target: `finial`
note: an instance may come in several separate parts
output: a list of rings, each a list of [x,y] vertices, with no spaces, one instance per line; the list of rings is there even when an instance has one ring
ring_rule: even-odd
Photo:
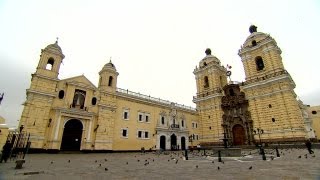
[[[249,28],[249,31],[250,33],[257,32],[257,27],[255,25],[251,25]]]
[[[112,63],[111,59],[113,58],[110,56],[110,62],[108,63]]]
[[[211,55],[211,49],[209,48],[208,47],[205,51],[206,55]]]
[[[55,44],[58,44],[58,39],[60,38],[56,37],[56,41]]]

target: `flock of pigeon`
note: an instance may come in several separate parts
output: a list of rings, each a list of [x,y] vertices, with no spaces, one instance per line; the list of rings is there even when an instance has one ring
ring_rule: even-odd
[[[168,155],[169,157],[168,162],[173,162],[177,165],[179,163],[179,159],[183,159],[184,155],[184,152],[180,151],[174,151],[170,152],[168,151],[163,153],[159,153],[153,152],[153,153],[159,156],[162,155]],[[142,162],[144,166],[147,166],[156,161],[154,158],[150,158],[150,157],[143,160],[139,159],[144,157],[143,156],[139,156],[139,157],[136,155],[134,156],[137,162]],[[213,153],[207,153],[205,154],[201,152],[197,152],[193,151],[194,152],[189,152],[190,157],[195,156],[201,157],[208,156],[212,156],[215,154]],[[286,149],[282,149],[279,153],[280,156],[284,156],[289,154],[295,150],[293,149],[298,149],[296,148],[290,148]],[[274,156],[276,155],[276,151],[273,149],[268,149],[270,150],[266,150],[266,153],[270,159],[270,160],[274,160]],[[254,154],[258,155],[259,151],[259,150],[254,149],[242,154],[243,158],[244,157],[248,155],[254,155]],[[307,159],[308,157],[310,158],[315,158],[315,154],[311,154],[308,156],[308,154],[303,154],[305,155],[300,155],[299,154],[298,159],[304,158],[303,157]],[[219,163],[224,164],[225,162],[221,160],[221,162],[216,162],[217,165]],[[124,165],[129,165],[129,161],[125,161]],[[96,166],[101,167],[104,165],[100,163]],[[94,160],[94,163],[102,162],[98,160]],[[217,166],[217,170],[221,170],[221,166]],[[249,166],[248,169],[251,170],[253,169],[253,166]],[[107,171],[109,170],[108,167],[104,167],[104,170]],[[68,162],[66,163],[72,163],[70,159],[66,161]],[[107,163],[108,159],[107,159],[101,160]],[[200,165],[195,165],[196,170],[199,166]],[[54,164],[54,161],[51,161],[50,164]],[[216,163],[213,159],[211,163]]]

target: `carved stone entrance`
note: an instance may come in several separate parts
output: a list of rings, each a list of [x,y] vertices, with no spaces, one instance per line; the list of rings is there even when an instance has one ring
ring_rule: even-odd
[[[83,127],[82,122],[76,119],[71,119],[73,120],[69,120],[65,125],[63,133],[61,147],[60,149],[66,151],[78,151],[80,150],[81,140]]]
[[[223,121],[221,124],[224,130],[224,138],[228,141],[227,146],[237,145],[248,145],[252,144],[253,140],[253,122],[251,118],[250,112],[248,109],[248,101],[245,97],[245,94],[242,92],[240,90],[239,84],[230,84],[223,87],[225,95],[222,98],[222,104],[221,106],[224,113],[222,117]]]
[[[233,145],[244,145],[245,143],[246,138],[245,135],[245,131],[243,127],[240,125],[238,124],[234,126],[232,130],[233,136]]]

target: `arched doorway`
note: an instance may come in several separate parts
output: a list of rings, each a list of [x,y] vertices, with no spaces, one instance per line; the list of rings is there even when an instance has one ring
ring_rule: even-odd
[[[232,130],[233,136],[233,144],[236,145],[244,145],[245,143],[245,131],[243,127],[244,126],[242,126],[238,124],[234,126],[233,126]]]
[[[166,150],[166,138],[164,135],[160,137],[160,150]]]
[[[78,151],[80,150],[81,140],[83,127],[82,122],[76,119],[71,119],[73,120],[69,120],[65,125],[62,138],[61,147],[60,149],[62,150],[71,151]]]
[[[172,134],[171,137],[171,150],[176,150],[177,148],[177,138],[175,134]]]
[[[185,150],[186,148],[186,141],[185,137],[181,137],[181,150]]]

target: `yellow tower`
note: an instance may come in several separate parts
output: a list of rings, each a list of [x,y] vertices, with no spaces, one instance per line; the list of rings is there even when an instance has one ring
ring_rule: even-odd
[[[304,140],[306,134],[305,132],[303,118],[301,114],[294,90],[295,84],[290,75],[285,69],[282,61],[281,50],[277,45],[276,41],[269,35],[261,32],[257,32],[257,27],[253,25],[249,28],[250,33],[251,33],[242,46],[238,53],[242,60],[246,78],[242,90],[244,91],[249,102],[249,110],[251,114],[253,122],[253,132],[255,132],[255,139],[258,140],[260,134],[262,140],[265,141],[275,142],[280,141],[291,141]],[[262,129],[264,131],[258,131]]]
[[[113,63],[111,61],[105,65],[99,73],[100,76],[98,90],[99,88],[100,99],[98,105],[98,114],[99,114],[97,123],[95,129],[95,145],[94,150],[112,150],[112,145],[114,134],[114,125],[116,116],[117,98],[116,100],[117,77],[119,74],[116,69]]]
[[[27,97],[24,104],[24,108],[19,125],[23,125],[25,131],[32,133],[31,139],[33,148],[43,148],[45,145],[46,128],[50,122],[49,115],[53,100],[56,96],[56,91],[58,80],[59,69],[61,64],[64,57],[61,49],[57,41],[53,44],[49,44],[45,49],[42,49],[39,62],[36,71],[32,76],[30,88],[26,90]]]
[[[196,103],[198,114],[199,112],[200,132],[200,141],[202,145],[207,145],[220,144],[223,137],[222,118],[223,112],[221,108],[221,99],[223,95],[223,91],[222,89],[227,83],[226,68],[222,66],[219,59],[211,54],[210,48],[205,50],[206,55],[199,63],[199,67],[196,67],[193,73],[194,73],[196,80],[197,91],[197,95],[193,98],[193,102]]]

